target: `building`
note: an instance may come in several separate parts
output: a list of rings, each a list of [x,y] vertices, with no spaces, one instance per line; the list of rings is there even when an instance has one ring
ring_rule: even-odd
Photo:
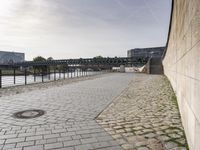
[[[21,62],[25,61],[25,55],[24,53],[14,52],[0,51],[0,65],[4,65],[11,64],[19,62]]]
[[[130,57],[139,57],[143,58],[148,57],[160,57],[162,56],[165,49],[165,47],[152,47],[150,48],[137,48],[129,50],[128,49],[127,56]]]

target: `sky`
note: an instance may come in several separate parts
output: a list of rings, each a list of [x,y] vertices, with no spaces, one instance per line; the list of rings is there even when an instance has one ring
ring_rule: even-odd
[[[126,57],[128,49],[161,46],[165,46],[167,39],[171,9],[171,0],[0,0],[0,51],[9,51],[24,52],[26,56],[26,60],[32,60],[35,56],[52,57],[56,59],[83,58],[93,57],[100,55],[104,57]]]

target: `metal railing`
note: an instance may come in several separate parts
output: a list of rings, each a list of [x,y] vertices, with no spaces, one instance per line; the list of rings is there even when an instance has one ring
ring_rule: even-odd
[[[81,77],[85,77],[93,75],[101,74],[104,71],[95,71],[88,68],[83,68],[71,67],[67,67],[69,68],[60,69],[56,68],[46,69],[33,69],[26,68],[22,69],[18,68],[11,68],[5,69],[7,68],[0,69],[0,88],[8,87],[12,86],[21,85],[25,85],[30,84],[43,82],[54,81],[64,79],[77,78]]]

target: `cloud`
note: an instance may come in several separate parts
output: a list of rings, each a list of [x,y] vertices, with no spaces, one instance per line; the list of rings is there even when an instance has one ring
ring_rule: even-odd
[[[149,5],[145,0],[74,0],[8,0],[10,1],[0,0],[2,2],[0,6],[0,49],[10,50],[8,49],[25,51],[29,58],[33,57],[41,53],[41,55],[51,55],[58,58],[73,57],[80,55],[88,57],[96,53],[100,54],[100,48],[102,55],[118,55],[122,56],[126,55],[126,49],[142,46],[141,47],[152,45],[156,46],[165,43],[167,30],[169,29],[164,26],[169,20],[168,16],[170,15],[170,3],[154,0],[154,5]]]

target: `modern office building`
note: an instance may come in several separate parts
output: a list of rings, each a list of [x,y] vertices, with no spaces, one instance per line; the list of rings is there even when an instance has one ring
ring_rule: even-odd
[[[0,52],[0,65],[4,65],[11,64],[19,62],[21,62],[25,61],[25,54],[23,53],[15,52],[1,51]]]
[[[137,48],[129,50],[128,49],[127,56],[128,57],[160,57],[162,56],[165,49],[165,47],[153,47],[149,48]]]

